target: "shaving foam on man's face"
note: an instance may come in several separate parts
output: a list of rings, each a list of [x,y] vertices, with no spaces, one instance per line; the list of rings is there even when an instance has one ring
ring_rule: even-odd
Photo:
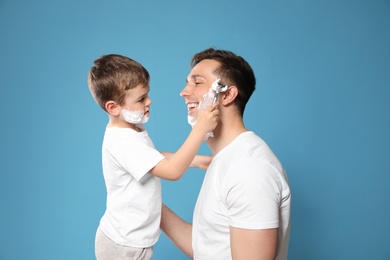
[[[148,113],[147,116],[144,111],[145,110],[135,110],[135,111],[128,109],[122,109],[121,113],[125,121],[132,124],[143,124],[149,121],[149,117]]]
[[[203,95],[203,100],[201,101],[200,102],[197,108],[197,110],[195,114],[194,115],[188,114],[188,123],[193,127],[195,124],[196,123],[199,111],[203,110],[210,106],[211,105],[215,94],[211,87],[207,93]]]
[[[217,91],[218,84],[220,80],[219,78],[213,82],[207,93],[203,95],[203,99],[199,104],[196,112],[194,115],[190,114],[188,116],[188,123],[193,127],[195,124],[196,123],[199,111],[206,109],[208,107],[213,104],[213,102],[216,96],[216,93],[221,91],[221,89],[220,89]],[[227,90],[222,90],[225,91]]]

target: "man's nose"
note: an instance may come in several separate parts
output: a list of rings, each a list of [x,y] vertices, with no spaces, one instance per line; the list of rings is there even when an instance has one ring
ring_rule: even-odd
[[[189,96],[191,92],[190,91],[190,86],[187,84],[180,93],[181,98],[182,97]]]

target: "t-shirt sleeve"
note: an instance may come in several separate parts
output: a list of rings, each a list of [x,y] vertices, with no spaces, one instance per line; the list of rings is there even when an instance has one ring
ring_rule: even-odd
[[[281,186],[278,177],[277,170],[270,164],[266,161],[259,159],[255,160],[244,160],[236,163],[228,171],[225,177],[222,192],[222,197],[227,208],[229,225],[240,228],[249,229],[266,229],[279,227],[279,209],[281,194]]]
[[[162,154],[153,147],[150,146],[144,142],[140,139],[135,138],[133,139],[126,139],[122,140],[120,146],[117,147],[116,152],[115,158],[117,158],[118,163],[123,167],[125,171],[129,172],[134,178],[138,182],[142,180],[148,173],[152,168],[156,166],[159,162],[165,158]]]

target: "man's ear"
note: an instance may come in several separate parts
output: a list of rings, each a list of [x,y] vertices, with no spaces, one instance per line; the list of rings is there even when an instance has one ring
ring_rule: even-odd
[[[221,101],[222,104],[224,105],[228,105],[232,103],[234,101],[238,94],[238,90],[236,86],[229,86],[226,92],[224,92],[224,95]]]
[[[111,101],[107,101],[105,105],[106,110],[110,115],[114,116],[118,116],[120,112],[120,110],[117,104],[115,103],[117,102]]]

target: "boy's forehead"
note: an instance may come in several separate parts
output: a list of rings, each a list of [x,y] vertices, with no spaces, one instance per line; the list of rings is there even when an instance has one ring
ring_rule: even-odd
[[[146,93],[149,92],[150,88],[149,84],[139,84],[135,87],[127,90],[127,94],[130,95],[137,94],[141,94],[141,95],[146,92]]]
[[[137,89],[141,91],[149,91],[150,87],[149,83],[143,84],[144,83],[140,83],[133,89]]]

